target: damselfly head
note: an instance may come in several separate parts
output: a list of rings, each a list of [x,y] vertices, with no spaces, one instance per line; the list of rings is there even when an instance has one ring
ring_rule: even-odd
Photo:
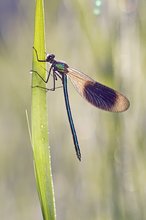
[[[52,63],[54,61],[55,55],[53,54],[47,54],[46,61],[47,62]]]

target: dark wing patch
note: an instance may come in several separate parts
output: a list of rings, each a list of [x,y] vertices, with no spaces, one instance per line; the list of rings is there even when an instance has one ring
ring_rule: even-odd
[[[129,106],[129,102],[127,98],[118,92],[112,89],[97,82],[95,82],[87,81],[85,85],[84,86],[83,97],[89,102],[96,107],[97,107],[103,110],[115,112],[121,112],[127,110]]]

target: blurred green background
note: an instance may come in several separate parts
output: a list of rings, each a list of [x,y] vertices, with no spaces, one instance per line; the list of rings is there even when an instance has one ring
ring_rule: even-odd
[[[90,220],[146,220],[146,135],[146,96],[145,91],[146,73],[146,4],[145,0],[112,0],[108,1],[104,0],[98,1],[97,6],[95,0],[74,0],[70,1],[64,0],[49,1],[45,2],[46,28],[46,38],[47,52],[55,54],[57,60],[64,60],[72,67],[80,70],[100,82],[119,90],[129,98],[131,104],[130,109],[126,112],[118,114],[105,112],[92,107],[77,94],[69,81],[69,89],[70,99],[74,121],[78,136],[82,154],[82,160],[80,164],[76,157],[70,129],[64,103],[63,90],[59,89],[54,92],[48,92],[49,135],[52,159],[52,168],[58,220]],[[31,99],[31,74],[29,73],[31,66],[34,26],[35,1],[1,0],[0,5],[0,69],[1,73],[0,86],[0,178],[0,219],[7,220],[20,220],[33,219],[38,220],[42,218],[35,182],[33,167],[33,158],[26,118],[27,109],[30,121]]]

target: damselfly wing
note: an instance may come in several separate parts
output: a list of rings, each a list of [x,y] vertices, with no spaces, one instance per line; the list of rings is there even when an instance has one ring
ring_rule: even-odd
[[[112,112],[121,112],[126,111],[129,107],[130,104],[128,99],[123,95],[115,90],[93,80],[93,79],[77,70],[72,68],[68,68],[68,72],[67,74],[78,93],[86,100],[91,104],[103,110],[109,111]]]

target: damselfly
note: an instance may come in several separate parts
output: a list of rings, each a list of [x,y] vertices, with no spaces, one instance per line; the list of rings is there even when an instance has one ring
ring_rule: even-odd
[[[69,67],[66,63],[59,61],[55,60],[55,55],[53,54],[47,54],[46,59],[43,60],[39,58],[37,51],[33,46],[33,48],[36,54],[37,60],[39,62],[46,62],[50,63],[50,68],[48,72],[47,78],[45,79],[36,71],[33,70],[33,72],[37,73],[40,78],[46,83],[47,83],[52,72],[53,76],[53,88],[51,89],[44,89],[55,91],[55,82],[59,76],[60,80],[61,79],[63,86],[64,95],[65,99],[65,103],[68,117],[73,138],[75,148],[78,159],[81,160],[81,155],[77,136],[73,121],[69,100],[68,94],[67,83],[67,76],[69,77],[72,83],[79,94],[92,105],[106,111],[113,112],[121,112],[126,111],[129,107],[130,104],[128,99],[123,95],[115,90],[99,83],[93,80],[93,79],[77,70]],[[41,86],[36,86],[39,87]]]

